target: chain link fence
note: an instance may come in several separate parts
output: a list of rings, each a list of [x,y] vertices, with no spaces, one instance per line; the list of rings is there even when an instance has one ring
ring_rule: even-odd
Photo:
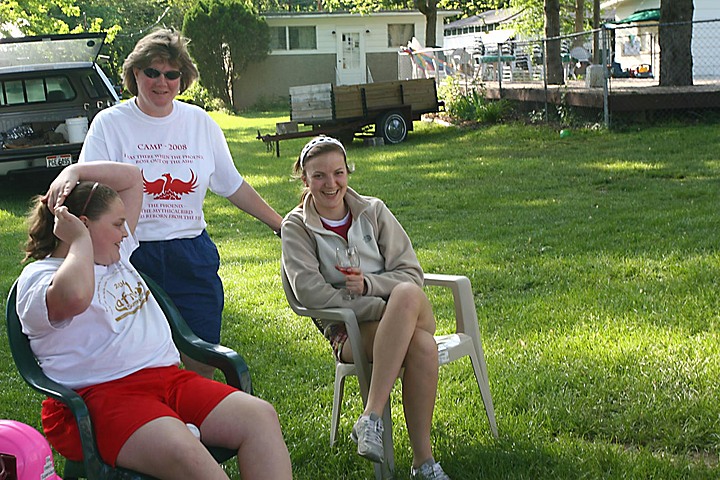
[[[696,117],[700,111],[720,110],[720,19],[691,22],[662,24],[655,21],[608,24],[599,29],[559,37],[533,40],[515,40],[489,45],[476,42],[472,47],[452,50],[433,49],[421,52],[403,52],[399,58],[400,78],[434,77],[441,83],[452,77],[454,83],[468,90],[482,90],[487,98],[515,100],[529,111],[541,111],[545,119],[566,115],[574,110],[578,118],[587,118],[610,126],[614,122],[668,118],[689,112]],[[685,50],[669,45],[665,56],[661,52],[662,35],[671,40],[688,34],[691,48]]]

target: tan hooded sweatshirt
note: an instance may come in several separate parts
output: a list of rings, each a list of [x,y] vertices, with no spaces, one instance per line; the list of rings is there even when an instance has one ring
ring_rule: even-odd
[[[423,273],[408,235],[395,217],[381,200],[373,197],[362,196],[348,187],[345,199],[353,219],[348,234],[348,242],[323,226],[311,195],[307,195],[302,206],[297,207],[287,214],[282,223],[282,264],[297,299],[307,308],[347,307],[353,309],[359,322],[380,320],[388,298],[394,287],[400,283],[409,282],[423,286]],[[365,295],[349,300],[343,298],[342,292],[345,282],[344,276],[335,267],[335,252],[337,247],[346,247],[348,243],[356,245],[361,259],[360,265],[367,288]]]

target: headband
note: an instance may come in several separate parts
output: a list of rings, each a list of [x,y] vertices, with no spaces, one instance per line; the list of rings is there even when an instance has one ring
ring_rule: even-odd
[[[85,215],[86,211],[95,191],[97,190],[99,183],[100,182],[95,182],[92,187],[87,197],[81,212],[79,216]]]
[[[339,146],[343,153],[347,159],[347,154],[345,148],[341,142],[334,138],[325,135],[321,135],[314,138],[307,143],[302,150],[300,154],[299,161],[301,169],[304,169],[305,160],[309,152],[315,147],[319,145],[324,143],[328,143],[333,144]]]

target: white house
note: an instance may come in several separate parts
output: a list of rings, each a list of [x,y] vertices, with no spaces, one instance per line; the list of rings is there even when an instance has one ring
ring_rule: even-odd
[[[339,85],[356,84],[378,81],[398,80],[399,49],[408,45],[414,36],[423,45],[430,43],[442,45],[444,19],[450,16],[459,15],[459,11],[438,10],[435,40],[431,42],[425,42],[425,29],[426,17],[416,10],[374,12],[363,15],[345,12],[267,13],[263,15],[271,30],[271,53],[266,59],[245,71],[235,86],[235,108],[241,108],[253,105],[262,100],[272,101],[289,96],[289,88],[295,86],[328,83]]]
[[[615,60],[624,68],[632,68],[639,64],[650,64],[654,73],[658,73],[660,52],[658,38],[658,30],[659,12],[661,0],[607,0],[600,5],[602,10],[614,9],[616,22],[626,22],[638,16],[647,20],[619,24],[615,31]],[[700,80],[707,78],[717,78],[720,74],[720,60],[717,56],[716,50],[720,37],[720,0],[694,0],[693,28],[692,50],[693,58],[693,79]],[[710,20],[719,20],[716,22],[707,22]]]
[[[511,25],[522,12],[514,9],[497,9],[486,11],[480,14],[460,19],[444,25],[444,47],[449,50],[461,48],[471,53],[477,48],[479,44],[490,45],[505,42],[516,34]]]

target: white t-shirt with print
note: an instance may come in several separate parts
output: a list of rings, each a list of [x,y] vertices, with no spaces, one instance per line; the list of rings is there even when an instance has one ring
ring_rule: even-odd
[[[100,112],[94,119],[84,142],[79,161],[109,160],[137,165],[142,170],[144,186],[143,208],[136,231],[139,241],[154,241],[197,237],[206,226],[202,207],[208,189],[220,196],[226,197],[234,193],[244,180],[235,167],[223,132],[214,120],[201,108],[174,100],[172,113],[165,117],[152,117],[143,113],[136,105],[135,98]]]
[[[76,389],[124,377],[142,369],[179,364],[179,354],[172,340],[170,328],[164,314],[137,271],[129,262],[130,255],[137,246],[137,240],[128,236],[121,244],[121,260],[109,266],[95,265],[96,289],[90,306],[85,312],[58,323],[49,323],[46,299],[47,290],[64,259],[51,257],[33,262],[25,267],[18,280],[17,311],[21,320],[23,332],[29,337],[31,347],[45,374],[50,378],[71,388]]]

